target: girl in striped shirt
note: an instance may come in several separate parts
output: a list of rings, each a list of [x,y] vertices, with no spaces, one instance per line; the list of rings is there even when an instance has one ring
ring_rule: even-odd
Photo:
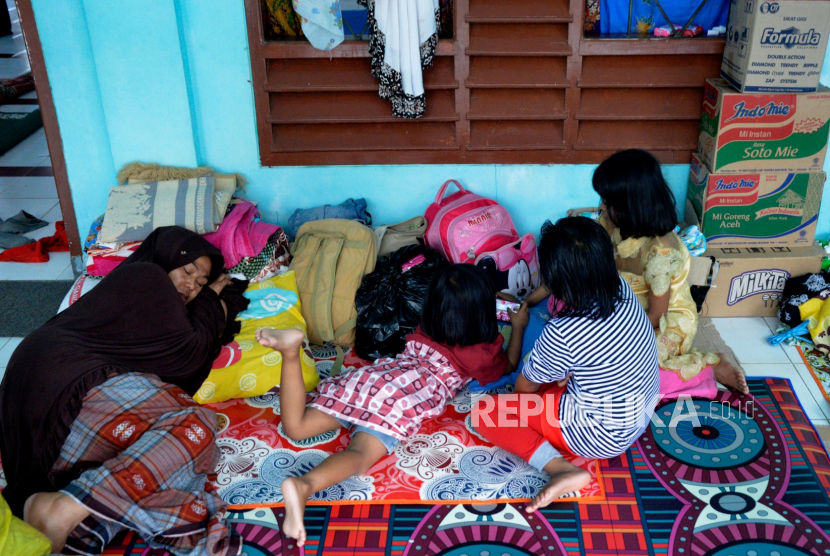
[[[589,474],[563,458],[563,454],[572,454],[588,458],[611,458],[624,452],[644,430],[657,402],[659,389],[657,348],[651,323],[628,284],[618,276],[614,260],[614,250],[608,235],[600,225],[590,219],[574,217],[543,225],[540,244],[540,264],[543,284],[560,303],[523,364],[515,386],[516,393],[482,397],[473,411],[473,426],[492,443],[523,458],[533,466],[548,473],[552,477],[527,508],[528,513],[545,506],[563,494],[581,489],[589,483]],[[526,318],[514,323],[514,334],[528,322]]]

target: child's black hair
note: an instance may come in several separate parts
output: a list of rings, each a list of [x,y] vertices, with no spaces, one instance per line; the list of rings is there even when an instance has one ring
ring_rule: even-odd
[[[448,345],[468,346],[480,343],[492,343],[496,338],[498,331],[495,302],[496,294],[495,286],[482,269],[470,264],[456,264],[448,267],[433,276],[428,287],[422,313],[421,327],[424,333],[437,342]]]
[[[565,308],[556,316],[578,316],[596,319],[606,318],[612,314],[622,297],[621,283],[615,264],[614,249],[609,236],[603,227],[589,218],[581,217],[571,217],[558,220],[555,225],[547,221],[542,227],[539,247],[541,279],[553,297],[564,302]]]
[[[607,215],[618,228],[623,239],[635,237],[658,237],[670,233],[677,225],[677,219],[675,199],[664,178],[658,161],[648,152],[637,149],[629,149],[615,154],[603,161],[594,172],[592,180],[593,187],[603,200],[610,213]]]

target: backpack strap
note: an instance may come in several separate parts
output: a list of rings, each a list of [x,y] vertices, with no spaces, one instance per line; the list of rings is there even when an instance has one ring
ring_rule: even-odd
[[[336,344],[335,349],[337,354],[336,359],[331,368],[329,373],[329,377],[333,377],[339,375],[342,370],[342,366],[344,361],[345,355],[345,350],[340,346]]]
[[[331,315],[331,309],[337,262],[344,246],[347,242],[344,235],[336,232],[324,232],[314,231],[302,235],[295,246],[295,252],[303,251],[308,252],[309,262],[301,276],[297,276],[298,284],[305,284],[312,268],[317,269],[314,278],[314,284],[310,285],[311,295],[308,312],[311,317],[309,325],[313,326],[318,336],[324,341],[332,341],[335,337]]]
[[[435,199],[435,203],[440,203],[444,196],[450,184],[454,184],[460,192],[466,192],[465,188],[457,181],[454,179],[450,179],[445,182],[439,190],[437,194]]]

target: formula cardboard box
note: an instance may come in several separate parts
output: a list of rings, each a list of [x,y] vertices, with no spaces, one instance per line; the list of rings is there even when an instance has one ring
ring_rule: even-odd
[[[744,94],[736,92],[723,79],[709,79],[706,84],[698,147],[700,155],[711,171],[716,173],[767,172],[808,172],[821,171],[824,163],[830,126],[830,89],[821,86],[817,93],[795,94]]]
[[[830,28],[830,2],[815,0],[784,0],[780,1],[732,0],[730,10],[721,74],[733,86],[741,92],[812,92],[817,90]]]
[[[802,173],[770,173],[714,174],[702,162],[698,154],[692,156],[687,196],[699,221],[700,229],[706,237],[708,246],[775,245],[810,246],[814,240],[822,193],[826,176],[824,172]]]
[[[775,316],[782,301],[782,294],[785,282],[789,277],[818,272],[825,253],[821,247],[814,244],[808,247],[791,247],[787,246],[767,247],[738,247],[708,248],[703,257],[714,256],[718,265],[718,270],[699,315],[710,317]]]

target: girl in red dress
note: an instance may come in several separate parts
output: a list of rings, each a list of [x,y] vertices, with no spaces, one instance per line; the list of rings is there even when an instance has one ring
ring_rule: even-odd
[[[513,332],[506,355],[496,321],[495,287],[482,270],[472,265],[449,266],[433,278],[427,292],[420,327],[408,337],[404,351],[394,359],[378,360],[374,365],[324,380],[317,386],[317,399],[307,407],[298,349],[304,334],[297,330],[259,330],[256,336],[260,343],[281,353],[283,358],[280,397],[282,425],[287,435],[300,441],[340,427],[352,430],[351,441],[346,450],[332,455],[307,474],[285,479],[282,484],[286,513],[283,529],[285,534],[303,546],[306,538],[303,516],[307,499],[316,492],[356,475],[363,475],[398,444],[416,434],[425,419],[440,414],[459,389],[473,378],[487,385],[514,371],[520,357],[522,334]],[[528,316],[525,306],[510,315],[516,331],[524,330]]]

